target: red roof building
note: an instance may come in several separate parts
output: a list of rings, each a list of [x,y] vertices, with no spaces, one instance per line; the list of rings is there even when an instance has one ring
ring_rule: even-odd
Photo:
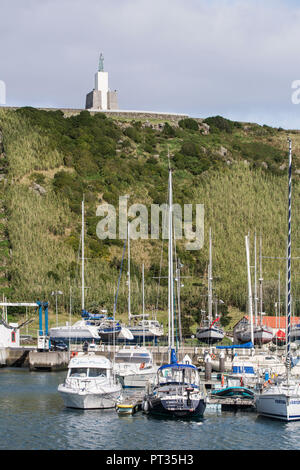
[[[273,329],[275,334],[277,332],[276,331],[280,329],[284,331],[285,331],[286,327],[286,317],[284,316],[279,317],[279,318],[275,316],[266,316],[265,314],[262,318],[263,325],[265,325]],[[300,317],[293,317],[292,315],[291,319],[291,323],[292,327],[295,324],[300,324]],[[233,330],[235,329],[237,325],[241,322],[245,322],[245,320],[249,322],[249,318],[246,314],[235,326],[234,324]],[[253,317],[253,319],[253,324],[255,321]]]

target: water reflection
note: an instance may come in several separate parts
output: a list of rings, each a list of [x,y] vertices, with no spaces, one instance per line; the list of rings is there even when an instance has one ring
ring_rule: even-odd
[[[163,417],[152,417],[139,412],[132,416],[119,416],[115,410],[86,410],[66,409],[60,396],[57,391],[57,387],[64,379],[66,373],[31,373],[25,370],[11,369],[1,369],[0,374],[0,449],[62,449],[134,449],[173,450],[176,441],[176,450],[203,449],[266,449],[299,449],[300,422],[285,423],[261,417],[252,412],[239,412],[235,413],[212,410],[205,412],[204,418],[182,419],[176,420]]]

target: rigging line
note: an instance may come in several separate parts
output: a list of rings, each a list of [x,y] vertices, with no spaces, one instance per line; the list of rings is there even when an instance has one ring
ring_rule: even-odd
[[[272,257],[262,256],[262,258],[271,259],[283,259],[285,260],[289,258],[285,257]],[[291,259],[293,260],[298,259],[300,259],[300,257],[292,257]]]
[[[119,274],[117,290],[114,304],[113,317],[115,320],[115,315],[117,303],[118,294],[119,290],[120,281],[121,277],[122,269],[125,253],[127,241],[127,239],[125,239],[124,244],[122,257],[120,270]]]
[[[161,255],[160,260],[160,264],[159,275],[158,277],[159,281],[157,287],[157,296],[155,312],[156,312],[156,316],[157,318],[159,299],[160,287],[160,283],[162,268],[163,252],[164,242],[164,238],[162,237]],[[167,215],[164,210],[163,212],[162,227],[162,232],[163,234],[163,230],[166,224],[167,216]],[[169,196],[169,187],[167,193],[166,204],[167,204]]]

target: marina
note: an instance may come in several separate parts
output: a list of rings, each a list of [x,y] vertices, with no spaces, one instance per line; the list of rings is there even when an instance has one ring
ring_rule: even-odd
[[[66,450],[85,449],[116,449],[141,450],[145,449],[168,450],[174,449],[174,438],[177,450],[186,449],[260,450],[273,450],[280,448],[286,450],[297,450],[300,437],[300,422],[284,423],[259,417],[254,412],[239,410],[235,412],[221,410],[208,406],[203,418],[189,421],[164,419],[150,417],[139,411],[131,416],[119,416],[115,410],[77,410],[65,408],[63,401],[57,391],[57,386],[65,379],[65,372],[30,372],[26,369],[4,368],[0,370],[0,400],[5,405],[0,408],[0,449],[33,449],[37,450],[50,449]]]
[[[106,464],[142,465],[148,461],[134,455],[134,451],[152,451],[155,464],[158,456],[187,451],[201,457],[192,464],[203,464],[203,450],[300,450],[300,307],[299,260],[300,130],[280,127],[288,122],[287,116],[276,123],[274,105],[270,113],[271,92],[279,100],[285,93],[270,86],[267,94],[262,82],[271,82],[264,69],[274,55],[270,48],[279,43],[272,21],[257,34],[255,20],[245,24],[237,14],[239,36],[235,37],[234,23],[226,14],[228,6],[217,0],[214,10],[193,5],[193,16],[185,16],[182,9],[177,28],[172,9],[172,28],[157,36],[152,24],[150,55],[144,37],[153,6],[136,16],[140,6],[124,10],[121,29],[119,16],[101,4],[96,7],[100,27],[93,28],[93,49],[99,38],[110,51],[104,66],[104,52],[100,52],[92,90],[85,96],[85,109],[6,105],[6,84],[0,79],[0,450],[95,450],[113,452]],[[36,82],[36,101],[57,103],[51,84],[57,75],[65,104],[82,81],[93,55],[78,35],[78,49],[67,47],[62,38],[56,59],[64,58],[64,67],[54,73],[52,51],[41,42],[40,60],[48,65],[30,73],[30,80]],[[130,83],[120,95],[120,103],[140,102],[144,86],[148,86],[146,107],[168,105],[170,112],[119,110],[119,90],[111,88],[121,80]],[[22,80],[11,79],[11,66],[3,69],[11,81],[7,89],[22,104],[17,88],[19,82],[30,92],[27,64],[35,69],[35,60],[22,61]],[[246,94],[238,100],[228,92],[233,88],[238,95],[241,84],[234,81],[246,72],[252,80],[252,92],[261,80],[262,89],[253,100]],[[54,45],[64,22],[64,36],[73,39],[66,28],[76,28],[76,7],[65,23],[63,11],[50,34]],[[217,64],[224,70],[218,107],[207,86]],[[234,79],[228,75],[220,53],[234,56]],[[252,27],[252,42],[266,57],[249,50],[242,31]],[[217,111],[219,105],[232,119],[220,115],[196,117],[197,109]],[[118,27],[119,43],[114,49],[114,33],[104,42],[107,28]],[[192,106],[191,114],[174,112],[176,106]],[[277,59],[284,73],[289,69],[281,57],[283,41]],[[129,29],[132,21],[127,12],[139,19],[138,29]],[[143,47],[142,56],[134,63],[134,47]],[[125,49],[127,33],[136,33],[130,47]],[[127,461],[118,456],[117,451],[133,452]],[[151,19],[164,19],[162,6]],[[258,5],[259,26],[266,21]],[[7,47],[3,65],[14,49]],[[274,33],[264,44],[263,34]],[[268,95],[264,111],[258,108]],[[251,75],[252,68],[259,70],[257,78]],[[30,17],[41,19],[32,8]],[[299,29],[292,25],[290,30],[294,35]],[[231,41],[225,49],[229,29]],[[167,59],[160,56],[171,49]],[[292,49],[295,37],[287,42]],[[211,32],[217,36],[216,48]],[[78,52],[66,56],[65,50]],[[248,6],[242,13],[248,18]],[[81,50],[86,60],[79,60]]]

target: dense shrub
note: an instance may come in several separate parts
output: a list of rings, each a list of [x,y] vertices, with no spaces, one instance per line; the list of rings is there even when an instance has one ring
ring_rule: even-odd
[[[141,142],[142,139],[140,134],[138,130],[134,127],[127,127],[124,131],[124,135],[128,137],[137,143]]]
[[[206,120],[202,121],[210,126],[210,130],[211,132],[218,131],[224,131],[231,134],[235,126],[234,122],[222,117],[223,116],[214,116],[216,117],[211,117],[204,119]]]
[[[176,136],[176,130],[170,125],[166,122],[164,125],[162,133],[162,135],[168,138],[171,138]]]
[[[282,163],[286,157],[287,153],[272,146],[259,142],[250,142],[248,143],[241,143],[239,146],[243,157],[249,160],[260,161],[267,161],[265,162],[272,161],[278,163]]]
[[[197,131],[199,129],[198,122],[195,120],[191,118],[187,118],[180,120],[178,123],[179,126],[184,129],[193,130]]]

